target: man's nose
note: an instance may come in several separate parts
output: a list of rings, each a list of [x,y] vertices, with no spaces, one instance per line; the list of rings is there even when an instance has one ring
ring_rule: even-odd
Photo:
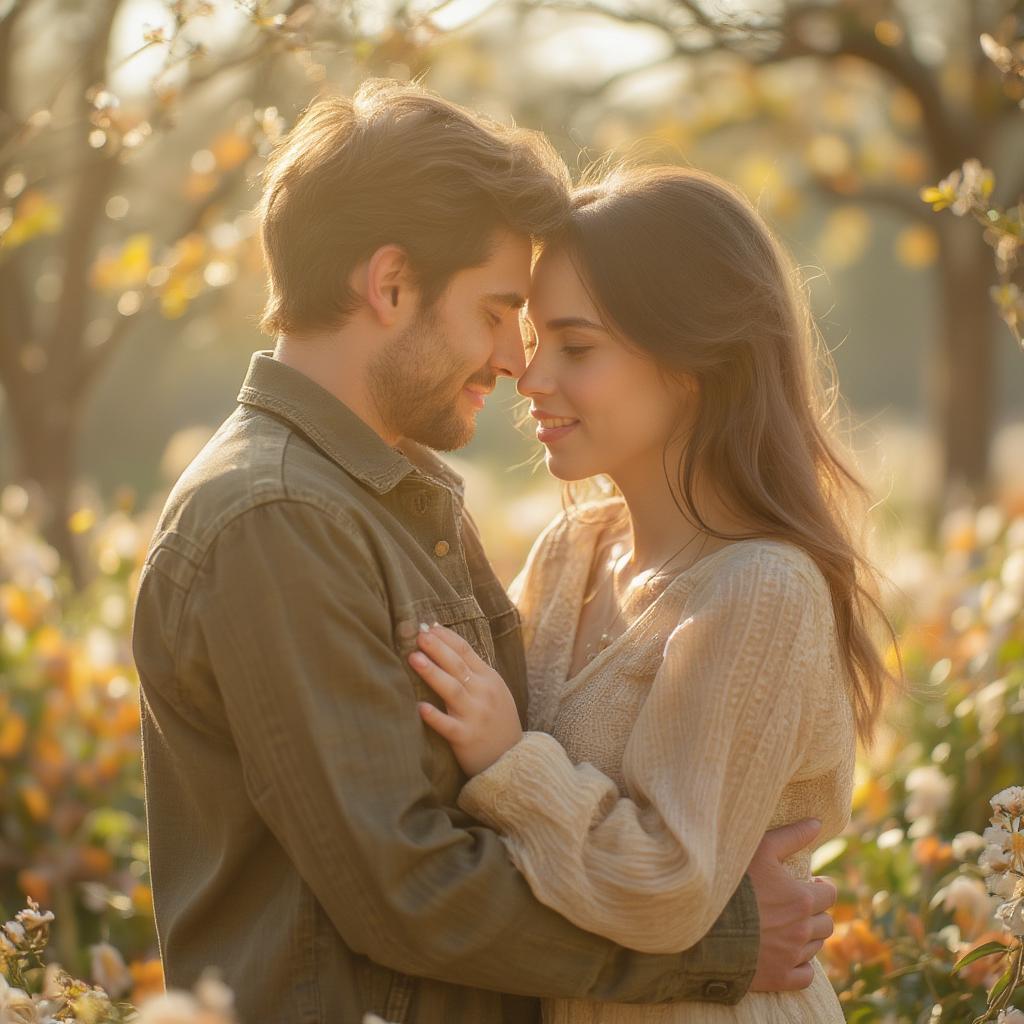
[[[513,378],[520,378],[526,370],[526,356],[521,331],[517,322],[513,322],[510,327],[502,331],[500,339],[496,345],[492,364],[492,368],[496,376],[509,376]]]

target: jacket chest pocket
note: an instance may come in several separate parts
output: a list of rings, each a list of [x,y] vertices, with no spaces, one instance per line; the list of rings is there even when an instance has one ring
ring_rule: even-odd
[[[495,655],[488,619],[475,599],[471,597],[446,601],[435,598],[422,599],[403,606],[394,623],[394,643],[399,656],[406,668],[416,701],[428,702],[443,710],[444,703],[408,664],[408,656],[419,647],[416,639],[421,623],[432,624],[436,622],[447,627],[467,641],[481,658],[493,666]],[[440,802],[455,807],[459,793],[466,780],[448,743],[432,729],[423,725],[429,760],[427,770]]]
[[[493,666],[495,654],[489,620],[474,597],[445,601],[435,598],[422,599],[404,606],[395,622],[394,635],[397,651],[404,661],[412,651],[417,649],[416,637],[421,623],[429,624],[438,623],[447,627],[467,641],[481,658]]]

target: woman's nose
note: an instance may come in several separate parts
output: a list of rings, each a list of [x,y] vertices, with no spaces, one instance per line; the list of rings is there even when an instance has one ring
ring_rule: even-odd
[[[535,395],[550,394],[553,389],[550,375],[545,373],[542,362],[536,355],[527,363],[525,371],[518,379],[516,385],[517,391],[525,397],[531,397]]]

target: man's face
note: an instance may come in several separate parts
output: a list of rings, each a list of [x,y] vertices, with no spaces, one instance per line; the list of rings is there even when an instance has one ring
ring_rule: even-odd
[[[383,350],[369,367],[369,387],[382,419],[393,434],[416,441],[436,450],[449,451],[463,447],[474,436],[476,417],[499,375],[518,377],[526,368],[519,314],[527,295],[530,279],[531,243],[528,238],[502,233],[496,236],[490,257],[485,264],[456,273],[436,303],[426,309]]]

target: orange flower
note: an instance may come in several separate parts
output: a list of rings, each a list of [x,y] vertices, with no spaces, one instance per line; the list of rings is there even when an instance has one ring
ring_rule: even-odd
[[[24,718],[16,712],[9,712],[0,723],[0,758],[13,758],[19,753],[24,743],[27,733],[27,724]]]
[[[143,1000],[150,996],[162,993],[165,987],[164,975],[161,962],[158,958],[153,958],[143,961],[133,961],[129,966],[133,981],[133,989],[131,995],[131,1002],[136,1005],[140,1005]]]
[[[943,842],[934,836],[930,835],[919,838],[915,841],[912,848],[914,860],[923,868],[937,872],[951,866],[955,859],[951,844]]]
[[[151,916],[153,912],[153,903],[152,892],[149,886],[140,882],[133,887],[131,894],[131,898],[137,912],[143,915]]]
[[[38,609],[24,591],[9,584],[0,586],[0,607],[6,617],[26,629],[30,629],[36,624]]]
[[[83,873],[91,877],[102,877],[110,873],[113,867],[113,859],[109,851],[93,846],[83,846],[77,850],[80,867]]]
[[[858,964],[865,966],[879,964],[887,971],[892,969],[892,953],[884,938],[875,933],[863,919],[856,919],[838,923],[832,936],[826,942],[822,953],[832,973],[837,977],[846,978],[852,966]]]
[[[26,868],[18,873],[17,880],[19,886],[23,893],[29,898],[44,906],[51,904],[51,889],[50,880],[42,871]]]
[[[48,817],[50,810],[50,801],[46,793],[40,786],[33,784],[22,785],[20,793],[22,800],[32,819],[38,822],[42,822]]]

